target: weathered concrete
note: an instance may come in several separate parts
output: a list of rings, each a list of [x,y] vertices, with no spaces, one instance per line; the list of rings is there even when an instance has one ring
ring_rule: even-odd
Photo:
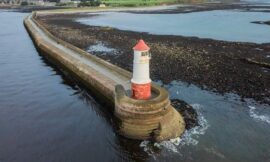
[[[29,33],[36,45],[38,49],[42,51],[44,55],[63,67],[76,76],[89,88],[93,90],[111,105],[115,105],[114,113],[120,122],[119,129],[121,135],[134,139],[152,139],[158,141],[176,137],[181,135],[185,128],[185,124],[181,115],[171,106],[168,93],[165,89],[156,85],[152,85],[152,91],[153,97],[149,100],[134,100],[126,95],[126,91],[130,89],[130,85],[131,73],[107,62],[76,47],[66,42],[55,37],[50,33],[40,24],[35,19],[36,13],[34,13],[25,19],[24,23]]]

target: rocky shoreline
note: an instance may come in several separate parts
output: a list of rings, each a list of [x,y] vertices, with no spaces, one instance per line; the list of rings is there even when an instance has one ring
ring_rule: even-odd
[[[270,25],[270,21],[255,21],[251,23],[260,24]]]
[[[202,39],[194,37],[190,37],[163,35],[155,35],[144,33],[120,30],[108,27],[89,26],[78,23],[73,20],[79,17],[90,16],[86,14],[58,14],[57,16],[53,15],[40,16],[38,19],[51,32],[56,36],[82,49],[87,50],[90,46],[98,44],[100,42],[108,47],[115,49],[115,53],[107,52],[90,52],[100,57],[129,71],[132,71],[132,48],[138,39],[142,38],[148,43],[151,48],[152,57],[151,64],[151,76],[153,80],[160,80],[166,84],[174,80],[179,80],[199,86],[202,88],[214,91],[222,94],[227,93],[235,93],[243,98],[251,98],[261,103],[270,104],[270,69],[260,65],[270,64],[270,44],[261,44],[247,43],[229,42],[206,39]],[[251,62],[257,62],[260,64],[255,64]]]

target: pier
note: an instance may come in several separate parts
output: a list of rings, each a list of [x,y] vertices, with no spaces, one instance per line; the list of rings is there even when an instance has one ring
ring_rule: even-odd
[[[146,100],[141,100],[130,97],[131,87],[131,83],[130,83],[132,75],[131,73],[123,69],[105,61],[78,48],[54,36],[49,32],[39,23],[34,19],[38,13],[34,12],[24,20],[25,27],[36,45],[37,49],[47,58],[55,64],[59,65],[82,82],[85,86],[93,91],[97,97],[107,102],[113,109],[114,115],[120,120],[119,129],[119,133],[127,138],[143,140],[149,139],[151,140],[160,141],[178,137],[185,131],[185,123],[182,117],[171,105],[167,90],[153,83],[151,85],[151,92],[152,96]]]

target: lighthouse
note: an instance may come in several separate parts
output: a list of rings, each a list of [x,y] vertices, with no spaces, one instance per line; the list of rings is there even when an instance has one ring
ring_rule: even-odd
[[[151,58],[149,51],[150,49],[145,43],[142,39],[133,47],[134,52],[133,67],[133,75],[131,81],[132,98],[139,100],[146,100],[150,98],[151,96],[151,80],[149,74],[149,62]]]

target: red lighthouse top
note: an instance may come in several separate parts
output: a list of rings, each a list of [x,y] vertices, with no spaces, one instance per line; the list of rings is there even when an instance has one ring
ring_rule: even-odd
[[[146,51],[150,49],[141,38],[138,43],[133,47],[133,50],[140,51]]]

